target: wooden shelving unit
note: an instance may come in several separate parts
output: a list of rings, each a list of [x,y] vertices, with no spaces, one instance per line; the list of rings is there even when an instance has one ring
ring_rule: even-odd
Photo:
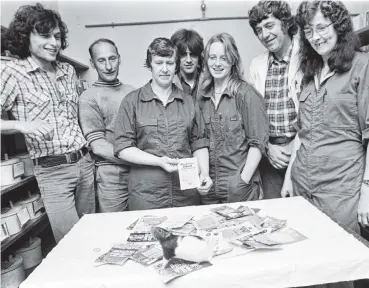
[[[61,53],[60,53],[58,57],[57,56],[57,60],[62,62],[66,62],[72,65],[76,70],[81,72],[85,71],[89,69],[89,66],[86,65],[71,58]]]
[[[46,213],[44,212],[39,218],[30,220],[26,223],[22,230],[22,231],[17,234],[11,236],[2,242],[1,243],[1,252],[5,251],[8,248],[14,243],[27,234],[28,236],[31,235],[35,236],[42,232],[45,228],[49,226],[49,221]]]
[[[21,181],[11,185],[6,186],[2,186],[1,189],[1,195],[3,195],[13,190],[31,182],[35,180],[36,180],[35,176],[31,175],[33,176],[28,176],[24,177]]]

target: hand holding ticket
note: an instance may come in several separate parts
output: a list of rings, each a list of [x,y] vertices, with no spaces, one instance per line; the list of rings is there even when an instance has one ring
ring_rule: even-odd
[[[178,160],[178,170],[181,190],[192,189],[196,188],[200,186],[199,171],[197,160],[196,158],[184,158]]]

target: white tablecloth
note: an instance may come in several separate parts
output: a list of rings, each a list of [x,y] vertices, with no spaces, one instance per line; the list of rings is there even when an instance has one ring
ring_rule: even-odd
[[[303,286],[324,283],[369,278],[369,249],[362,243],[301,197],[278,199],[247,202],[248,207],[259,208],[268,215],[287,220],[287,225],[295,229],[310,239],[285,246],[282,250],[270,251],[253,251],[241,256],[224,259],[214,259],[213,266],[196,271],[174,280],[166,285],[162,283],[156,272],[150,267],[145,267],[130,260],[123,266],[106,265],[94,267],[93,263],[98,256],[106,252],[116,243],[123,243],[131,232],[124,229],[139,217],[145,215],[165,215],[184,214],[197,215],[206,211],[212,206],[204,206],[164,209],[160,210],[139,211],[85,215],[49,254],[28,278],[21,284],[20,288],[41,288],[46,287],[81,288],[86,287],[95,288],[160,287],[228,287],[266,287],[270,288]],[[235,203],[231,205],[235,207],[241,203]]]

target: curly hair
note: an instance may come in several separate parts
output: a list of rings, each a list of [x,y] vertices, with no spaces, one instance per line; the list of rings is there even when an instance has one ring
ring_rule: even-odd
[[[176,66],[176,74],[179,70],[180,65],[180,61],[177,47],[168,39],[163,37],[159,37],[154,39],[149,46],[147,50],[147,56],[145,60],[144,67],[145,67],[151,70],[151,68],[152,56],[157,55],[157,56],[166,57],[172,57],[174,54],[176,58],[175,60]]]
[[[5,36],[5,48],[15,55],[23,59],[31,55],[29,49],[31,32],[35,30],[40,34],[48,34],[53,31],[57,27],[59,27],[61,36],[61,49],[64,50],[67,46],[66,36],[68,31],[66,24],[61,19],[60,15],[56,12],[52,10],[44,8],[41,4],[37,3],[36,5],[25,5],[20,7],[15,14],[14,18],[10,24]]]
[[[348,10],[342,2],[338,1],[304,1],[299,6],[297,11],[296,20],[300,28],[300,46],[301,68],[304,75],[304,83],[308,82],[312,80],[316,72],[320,70],[323,66],[323,58],[314,50],[305,36],[304,29],[306,25],[308,25],[319,9],[326,19],[327,18],[331,20],[334,28],[337,34],[337,42],[328,60],[329,69],[342,73],[348,71],[351,67],[355,55],[355,51],[360,51],[360,40],[354,32],[352,22]]]
[[[173,44],[177,46],[179,54],[180,57],[185,56],[188,47],[189,51],[199,58],[198,63],[198,71],[201,72],[203,68],[203,56],[204,46],[203,39],[197,32],[193,30],[183,29],[179,29],[172,35],[171,40]]]
[[[210,47],[213,43],[218,42],[222,43],[224,46],[226,59],[230,62],[232,66],[230,73],[230,78],[227,86],[231,95],[231,96],[235,96],[240,85],[245,82],[244,75],[244,70],[241,58],[237,48],[236,43],[233,37],[227,33],[220,33],[213,36],[208,42],[205,48],[204,63],[204,71],[202,81],[200,86],[202,91],[206,93],[210,91],[214,84],[214,79],[210,73],[209,68],[207,64],[208,58],[209,60]]]
[[[248,11],[249,17],[249,23],[254,32],[255,35],[257,35],[256,26],[271,15],[282,22],[282,27],[287,30],[288,33],[291,38],[298,32],[298,27],[295,21],[295,17],[291,13],[291,7],[287,2],[283,1],[260,1],[259,3],[252,7],[252,9]]]

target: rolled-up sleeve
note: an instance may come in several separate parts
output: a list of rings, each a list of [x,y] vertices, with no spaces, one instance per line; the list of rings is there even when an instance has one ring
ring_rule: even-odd
[[[359,122],[362,135],[362,142],[365,148],[368,146],[369,136],[369,60],[364,66],[359,74],[359,79],[358,90],[358,102]]]
[[[94,99],[90,99],[89,94],[88,96],[89,91],[85,91],[81,96],[79,100],[79,121],[84,135],[89,144],[94,141],[102,138],[105,139],[105,126],[102,113],[101,112],[98,105]]]
[[[114,156],[118,157],[118,153],[123,150],[130,147],[137,147],[137,142],[135,112],[135,105],[136,101],[133,100],[138,96],[135,92],[131,92],[124,98],[121,104],[116,118],[115,129]]]
[[[250,85],[247,85],[247,87],[241,86],[240,88],[242,89],[237,96],[242,97],[241,107],[240,111],[242,115],[243,123],[248,143],[248,147],[256,147],[260,149],[263,155],[265,155],[266,151],[265,149],[269,140],[269,124],[268,117],[266,112],[264,99],[256,89]]]
[[[195,110],[193,124],[191,132],[191,140],[190,144],[192,153],[199,149],[204,148],[209,148],[209,140],[208,136],[206,132],[204,118],[203,120],[203,115],[201,114],[199,106],[197,102],[194,102]]]

